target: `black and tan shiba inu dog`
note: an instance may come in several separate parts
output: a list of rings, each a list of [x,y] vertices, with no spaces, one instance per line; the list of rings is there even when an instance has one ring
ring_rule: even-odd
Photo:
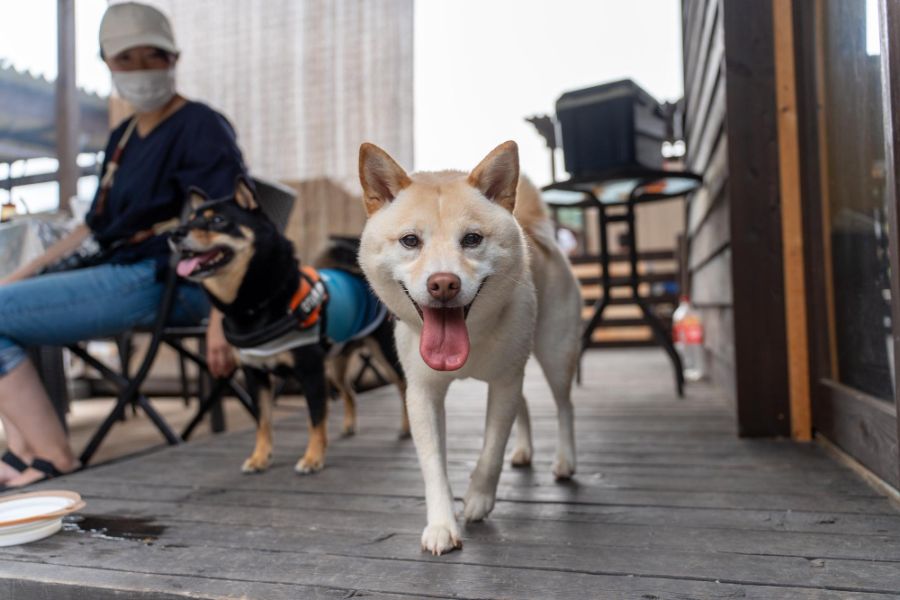
[[[295,465],[296,472],[306,474],[321,470],[325,464],[327,401],[326,373],[345,400],[344,434],[351,434],[356,430],[355,398],[345,371],[351,350],[365,343],[400,390],[405,395],[405,385],[393,340],[393,325],[383,305],[370,292],[351,253],[352,260],[340,260],[340,252],[331,252],[329,263],[334,264],[336,255],[341,268],[300,267],[292,245],[260,210],[251,186],[241,178],[232,197],[210,200],[198,190],[191,191],[192,211],[186,222],[171,234],[170,244],[182,256],[177,268],[179,275],[202,284],[214,305],[224,314],[225,336],[235,348],[260,414],[254,451],[243,463],[243,472],[259,472],[269,467],[273,447],[271,374],[296,378],[302,386],[309,411],[309,440],[305,453]],[[409,429],[404,402],[401,435],[408,435]]]

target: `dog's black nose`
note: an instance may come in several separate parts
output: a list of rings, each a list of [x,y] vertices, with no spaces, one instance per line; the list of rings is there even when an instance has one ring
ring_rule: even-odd
[[[451,300],[457,296],[460,290],[461,284],[459,277],[451,273],[435,273],[430,276],[427,281],[427,287],[429,292],[432,297],[440,301],[446,302]]]

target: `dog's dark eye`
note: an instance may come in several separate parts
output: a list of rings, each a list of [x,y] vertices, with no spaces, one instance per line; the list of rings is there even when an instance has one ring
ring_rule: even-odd
[[[461,244],[464,248],[473,248],[479,246],[483,239],[483,236],[479,234],[475,233],[469,233],[462,237]]]
[[[225,223],[226,222],[225,218],[220,215],[214,215],[210,220],[211,223],[216,225],[220,225]]]
[[[400,242],[405,248],[412,249],[417,248],[420,244],[420,239],[416,235],[412,234],[407,234],[400,238]]]

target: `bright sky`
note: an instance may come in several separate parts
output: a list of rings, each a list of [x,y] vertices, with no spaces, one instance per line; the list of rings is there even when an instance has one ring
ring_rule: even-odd
[[[550,181],[549,155],[542,138],[524,118],[538,113],[553,113],[556,100],[563,92],[623,78],[631,78],[659,100],[676,99],[682,95],[680,1],[670,0],[417,0],[415,23],[415,167],[421,170],[449,168],[470,169],[498,143],[512,138],[519,143],[522,170],[540,184]],[[558,158],[558,174],[563,162]]]
[[[539,184],[549,180],[549,158],[542,139],[524,117],[540,113],[553,113],[556,98],[566,91],[630,76],[659,100],[676,99],[682,95],[680,19],[680,1],[671,0],[415,0],[415,168],[422,170],[473,167],[485,154],[502,141],[513,139],[519,143],[523,170]],[[28,0],[26,11],[21,0],[0,0],[0,11],[7,17],[0,20],[0,60],[52,79],[56,73],[55,12],[57,0]],[[102,94],[109,94],[110,82],[107,70],[98,57],[97,32],[107,0],[76,0],[77,85]],[[38,195],[45,197],[53,183]]]
[[[51,79],[56,78],[56,0],[28,0],[26,10],[20,0],[0,0],[0,12],[6,16],[0,20],[0,60],[10,60],[14,66]],[[106,0],[76,0],[76,57],[77,85],[106,96],[111,88],[108,70],[99,58],[98,35],[100,21],[107,5]]]

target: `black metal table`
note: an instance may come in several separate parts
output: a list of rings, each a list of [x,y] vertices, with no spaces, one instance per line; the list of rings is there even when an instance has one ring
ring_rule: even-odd
[[[545,192],[558,192],[552,196],[548,194],[547,203],[555,208],[574,207],[598,209],[602,296],[594,304],[592,315],[585,327],[582,337],[582,354],[590,342],[594,331],[602,322],[604,312],[610,301],[613,284],[609,275],[610,258],[607,227],[611,224],[621,222],[626,224],[629,243],[628,256],[630,271],[628,282],[634,303],[639,307],[657,342],[667,352],[674,369],[678,395],[683,396],[684,377],[681,360],[663,324],[650,309],[649,305],[639,292],[638,257],[635,222],[635,205],[680,197],[698,188],[703,181],[700,175],[684,171],[670,171],[633,168],[615,170],[599,175],[553,183],[543,188]]]

